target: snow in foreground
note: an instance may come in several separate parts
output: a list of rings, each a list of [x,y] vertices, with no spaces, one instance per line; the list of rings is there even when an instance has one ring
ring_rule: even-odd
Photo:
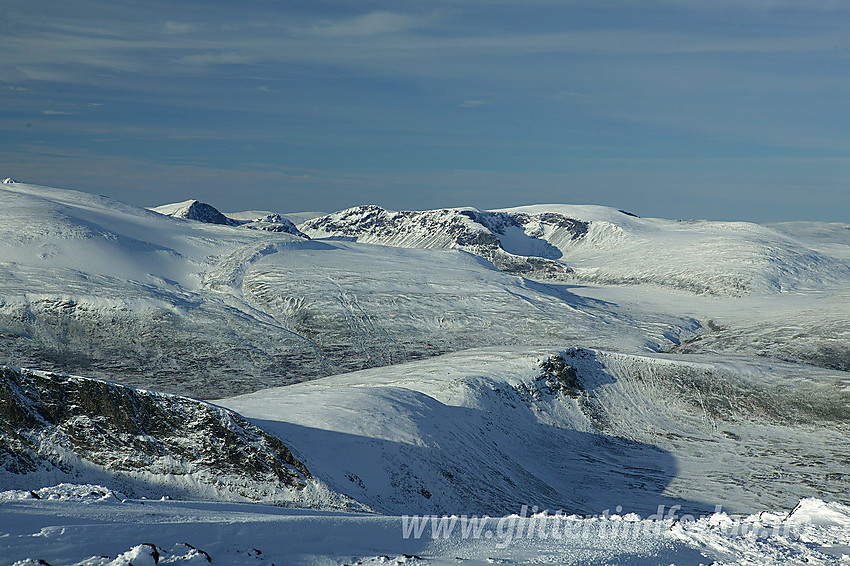
[[[145,565],[150,564],[471,564],[850,564],[850,506],[804,498],[794,510],[743,517],[718,513],[696,519],[685,515],[671,520],[668,509],[661,520],[647,520],[634,515],[582,518],[544,512],[519,514],[483,520],[460,517],[402,517],[287,509],[265,505],[158,500],[126,500],[122,495],[99,486],[64,484],[36,491],[7,491],[0,494],[0,565],[27,564]]]

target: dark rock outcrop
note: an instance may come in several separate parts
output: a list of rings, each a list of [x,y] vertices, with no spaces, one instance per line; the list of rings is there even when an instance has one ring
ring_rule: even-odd
[[[126,493],[145,493],[145,483],[166,493],[176,487],[199,485],[193,496],[231,499],[266,499],[303,504],[297,496],[312,480],[310,473],[280,440],[267,434],[236,413],[210,404],[184,397],[132,388],[99,380],[16,369],[3,366],[0,370],[0,475],[46,472],[81,476],[93,470],[116,477],[115,487]]]

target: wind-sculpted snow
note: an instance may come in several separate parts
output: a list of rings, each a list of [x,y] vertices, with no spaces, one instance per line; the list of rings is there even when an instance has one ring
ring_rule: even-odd
[[[279,438],[327,485],[375,509],[389,513],[503,514],[523,504],[582,513],[599,513],[619,505],[626,512],[651,513],[660,505],[678,505],[694,513],[719,506],[738,512],[793,505],[799,498],[820,495],[846,501],[850,480],[834,463],[850,461],[847,439],[850,432],[850,382],[845,374],[801,370],[795,366],[762,366],[755,362],[689,362],[679,358],[634,356],[576,348],[559,351],[484,349],[326,378],[221,401]]]
[[[305,466],[277,439],[263,432],[232,412],[188,398],[131,388],[97,380],[1,367],[0,376],[0,486],[33,488],[39,483],[61,478],[67,481],[94,478],[130,495],[189,497],[208,499],[280,502],[304,507],[345,506],[347,500],[335,496],[314,480]]]
[[[419,250],[397,249],[342,241],[316,240],[290,243],[279,253],[268,253],[249,263],[240,259],[233,264],[250,266],[241,277],[243,294],[252,306],[273,316],[280,325],[312,342],[333,373],[391,364],[469,348],[495,344],[531,345],[565,343],[633,350],[663,351],[694,335],[701,327],[694,318],[670,316],[658,317],[646,312],[637,317],[614,304],[579,297],[560,285],[539,283],[506,275],[475,256],[452,250]]]
[[[538,512],[489,518],[456,516],[396,517],[296,510],[260,505],[241,505],[175,501],[150,501],[65,497],[66,485],[41,491],[42,499],[27,498],[29,492],[0,492],[0,564],[26,566],[47,564],[80,566],[205,565],[285,564],[289,566],[327,564],[443,566],[492,564],[577,566],[584,565],[650,566],[672,564],[688,566],[745,564],[763,566],[832,566],[845,563],[850,549],[850,507],[814,499],[801,500],[793,509],[773,509],[748,517],[722,512],[693,517],[679,513],[674,517],[655,520],[642,516],[616,513],[593,517]],[[98,486],[87,486],[94,494],[108,491]]]

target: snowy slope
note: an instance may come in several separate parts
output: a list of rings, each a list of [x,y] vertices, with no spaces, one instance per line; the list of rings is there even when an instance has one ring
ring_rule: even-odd
[[[337,241],[314,241],[291,244],[283,253],[269,254],[252,263],[242,278],[242,292],[251,305],[272,315],[284,327],[311,340],[333,373],[423,358],[440,353],[494,344],[535,345],[557,343],[599,346],[630,351],[663,351],[694,335],[702,328],[695,318],[632,312],[615,304],[578,297],[563,286],[542,284],[504,274],[475,256],[454,250],[409,250]]]
[[[523,504],[582,513],[598,513],[619,505],[625,510],[649,515],[659,504],[678,504],[691,511],[711,510],[718,504],[738,512],[793,505],[801,497],[822,496],[846,501],[850,479],[835,466],[850,459],[846,440],[850,431],[850,378],[845,374],[742,360],[735,362],[688,361],[680,358],[636,356],[581,349],[506,350],[493,348],[446,355],[428,360],[340,375],[220,401],[279,438],[320,478],[333,488],[375,509],[386,513],[507,513]]]
[[[336,564],[441,566],[446,565],[524,564],[652,566],[662,564],[693,566],[708,564],[787,565],[827,566],[849,562],[850,508],[807,498],[794,508],[740,518],[720,513],[689,521],[651,521],[624,515],[590,518],[534,515],[473,520],[457,517],[435,518],[436,529],[427,521],[419,536],[404,536],[407,518],[292,510],[256,505],[120,500],[99,486],[83,486],[85,490],[60,486],[39,492],[41,499],[35,500],[29,492],[0,492],[0,565],[26,564],[138,566],[152,564],[208,564],[241,566],[245,564],[332,565]],[[450,534],[440,529],[442,524],[454,526]]]
[[[284,244],[303,239],[289,234],[178,220],[91,194],[24,184],[4,184],[0,190],[2,204],[0,228],[0,338],[2,363],[77,373],[199,396],[215,396],[321,375],[322,371],[310,342],[281,328],[273,319],[247,305],[241,297],[239,273],[252,261]]]
[[[539,284],[501,273],[475,256],[458,251],[397,249],[338,241],[312,242],[286,233],[180,220],[83,193],[23,184],[3,185],[0,230],[0,361],[12,365],[76,373],[194,396],[219,397],[344,371],[492,344],[574,343],[635,351],[667,349],[694,335],[701,327],[694,318],[640,313],[595,300],[579,299],[563,286]],[[480,226],[461,214],[458,220]],[[277,227],[276,219],[258,222]]]
[[[650,284],[701,294],[735,296],[791,290],[850,280],[850,264],[844,259],[819,252],[806,242],[761,225],[743,222],[724,222],[689,220],[678,221],[642,218],[609,208],[596,206],[536,205],[501,210],[517,219],[527,229],[537,233],[563,253],[562,260],[574,267],[576,279],[581,282],[622,285]],[[581,220],[589,225],[585,238],[573,239],[570,233],[546,220],[552,214]]]
[[[639,218],[623,211],[599,206],[536,205],[489,211],[468,209],[392,212],[373,206],[357,207],[310,220],[300,225],[301,231],[315,238],[341,237],[363,242],[392,246],[424,248],[459,248],[482,256],[504,271],[543,280],[612,285],[654,285],[701,295],[740,296],[752,293],[767,293],[850,281],[850,264],[846,259],[817,251],[805,242],[764,226],[741,222],[679,221]]]

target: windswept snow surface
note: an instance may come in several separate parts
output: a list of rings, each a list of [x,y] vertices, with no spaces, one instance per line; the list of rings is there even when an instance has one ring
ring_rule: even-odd
[[[60,486],[39,492],[36,500],[30,492],[0,491],[0,566],[48,564],[54,565],[119,566],[159,564],[214,565],[276,564],[297,565],[420,565],[424,566],[505,564],[606,565],[654,566],[659,564],[696,565],[833,565],[850,563],[850,508],[813,499],[802,500],[793,510],[778,510],[745,517],[716,513],[696,518],[677,514],[675,518],[650,521],[635,515],[610,515],[594,518],[523,512],[499,518],[441,517],[399,517],[283,509],[268,506],[123,499],[121,495],[96,486]]]

